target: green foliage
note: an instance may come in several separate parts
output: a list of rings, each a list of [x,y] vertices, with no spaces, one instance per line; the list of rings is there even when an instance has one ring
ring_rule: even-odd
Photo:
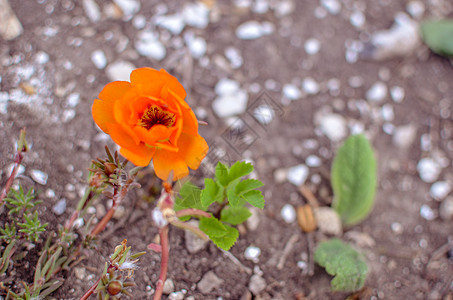
[[[448,57],[453,57],[453,20],[439,20],[435,21],[429,21],[421,23],[421,28],[422,38],[431,50],[440,55]]]
[[[353,292],[361,289],[364,285],[368,271],[367,265],[360,254],[349,245],[336,238],[320,243],[315,252],[314,260],[320,265],[325,268],[328,274],[335,276],[331,282],[332,289],[335,291]]]
[[[261,181],[254,179],[242,179],[254,170],[252,164],[244,162],[237,162],[230,167],[219,162],[216,167],[215,178],[206,178],[204,182],[206,187],[202,190],[189,183],[184,184],[175,200],[175,211],[188,208],[194,208],[206,211],[213,205],[217,205],[218,211],[210,218],[201,217],[199,228],[219,247],[225,250],[229,249],[233,246],[239,235],[237,230],[229,225],[238,225],[246,221],[251,215],[249,209],[245,206],[247,203],[258,208],[264,208],[264,198],[261,191],[256,190],[264,185]],[[183,220],[188,219],[185,216]]]
[[[370,212],[373,206],[377,182],[376,167],[376,161],[372,147],[366,138],[362,135],[353,135],[347,139],[338,151],[333,163],[331,174],[331,181],[334,194],[333,208],[338,212],[344,224],[348,226],[356,224],[364,219]]]
[[[16,238],[17,230],[15,224],[13,223],[10,224],[6,223],[4,228],[0,228],[0,240],[4,240],[5,241],[9,244]]]
[[[37,241],[39,237],[40,233],[44,232],[48,224],[41,224],[40,220],[38,218],[38,212],[36,211],[32,214],[24,215],[25,221],[25,222],[16,224],[21,228],[19,232],[25,233],[29,239],[33,242],[37,242]]]
[[[34,207],[43,201],[32,201],[37,197],[32,188],[25,194],[22,186],[19,186],[19,191],[14,190],[10,190],[8,197],[4,199],[8,208],[10,214],[19,214],[20,212],[24,212]]]

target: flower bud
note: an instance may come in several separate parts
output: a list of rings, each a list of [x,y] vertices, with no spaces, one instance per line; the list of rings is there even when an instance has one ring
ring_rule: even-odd
[[[109,294],[112,295],[117,295],[122,292],[123,287],[122,283],[119,281],[116,280],[109,283],[106,289]]]

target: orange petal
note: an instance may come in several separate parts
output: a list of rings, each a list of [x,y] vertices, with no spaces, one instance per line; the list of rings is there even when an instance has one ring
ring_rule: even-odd
[[[197,169],[202,161],[205,157],[207,153],[209,148],[204,138],[199,135],[191,135],[182,133],[179,139],[178,147],[179,149],[179,155],[191,169]]]
[[[185,98],[186,93],[183,87],[176,78],[169,74],[164,70],[157,71],[157,70],[150,68],[140,68],[133,71],[130,77],[132,86],[138,90],[143,95],[150,96],[159,97],[164,86],[168,86],[176,92],[180,97]]]
[[[136,139],[130,135],[129,135],[127,131],[125,131],[123,125],[119,124],[112,123],[107,125],[107,127],[109,134],[114,142],[118,145],[123,148],[126,148],[134,152],[133,148],[134,149],[138,148],[140,144],[140,140]],[[144,144],[143,147],[147,147]]]
[[[189,174],[189,171],[187,165],[184,160],[178,154],[178,152],[172,152],[162,149],[161,150],[157,150],[154,156],[153,161],[154,169],[156,174],[159,178],[163,180],[167,180],[170,173],[172,170],[174,175],[173,180],[181,179]]]
[[[169,93],[167,97],[170,101],[174,101],[178,103],[180,105],[184,123],[183,125],[182,132],[189,133],[187,134],[197,135],[198,133],[198,122],[195,115],[192,110],[185,101],[178,96],[173,91],[169,90]]]
[[[166,70],[162,69],[159,70],[161,71],[159,71],[166,81],[166,85],[167,85],[169,89],[176,93],[180,98],[184,99],[186,96],[187,95],[185,89],[177,79],[177,78],[169,74]]]
[[[120,154],[137,166],[148,166],[155,152],[155,149],[151,148],[149,148],[145,146],[146,147],[142,147],[135,149],[140,151],[137,152],[133,151],[135,152],[129,150],[125,148],[121,148],[120,150]]]
[[[92,109],[93,118],[97,125],[105,132],[107,132],[106,123],[115,123],[114,115],[113,111],[114,103],[122,98],[126,92],[130,89],[130,83],[122,81],[116,81],[106,85],[99,95],[99,99],[96,99],[93,104]]]

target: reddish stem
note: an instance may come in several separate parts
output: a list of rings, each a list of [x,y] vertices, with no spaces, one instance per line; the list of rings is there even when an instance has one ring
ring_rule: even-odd
[[[23,150],[19,150],[15,158],[15,163],[12,172],[0,194],[0,207],[3,203],[4,198],[7,196],[7,195],[10,189],[18,171],[18,170],[23,158],[22,151]]]
[[[191,208],[187,208],[189,209],[184,209],[180,210],[175,213],[178,218],[185,216],[199,216],[209,218],[212,216],[210,214],[204,211],[197,209]]]
[[[161,266],[159,279],[156,286],[156,291],[153,300],[160,300],[162,296],[164,284],[166,280],[167,274],[169,256],[168,233],[168,229],[169,231],[168,225],[162,228],[161,228],[159,232],[160,236],[160,241],[162,248]]]
[[[101,276],[92,287],[78,300],[86,300],[93,294],[97,287],[101,279]]]

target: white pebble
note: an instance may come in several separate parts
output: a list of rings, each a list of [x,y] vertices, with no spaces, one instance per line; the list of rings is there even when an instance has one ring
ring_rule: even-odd
[[[410,2],[406,4],[406,9],[409,14],[414,18],[418,19],[422,17],[425,11],[425,7],[423,2],[421,1],[410,1]]]
[[[245,249],[244,256],[247,260],[250,260],[256,263],[257,262],[258,262],[261,252],[260,248],[253,246],[249,246],[246,250]]]
[[[61,121],[64,123],[66,123],[73,119],[76,115],[76,111],[73,109],[68,109],[64,110],[61,117]]]
[[[52,210],[57,216],[61,215],[65,212],[66,208],[66,200],[67,199],[63,198],[57,202],[52,208]]]
[[[235,93],[220,96],[215,99],[212,105],[214,112],[221,118],[225,118],[244,113],[247,109],[248,95],[244,90],[240,90]]]
[[[387,87],[385,83],[378,81],[366,92],[366,98],[368,101],[375,102],[380,102],[384,100],[387,95]]]
[[[335,0],[321,0],[321,3],[324,8],[331,14],[335,15],[339,13],[341,10],[341,5],[339,1]]]
[[[110,80],[113,81],[129,81],[130,75],[132,71],[136,68],[132,63],[125,61],[118,61],[108,65],[106,69],[106,73]]]
[[[243,58],[242,58],[241,54],[237,48],[232,47],[228,47],[227,49],[226,47],[225,54],[226,58],[228,59],[233,69],[236,69],[242,66],[243,62]]]
[[[200,58],[206,53],[207,48],[207,44],[205,40],[203,38],[199,37],[195,37],[189,41],[185,41],[188,45],[189,50],[193,58],[199,59]]]
[[[391,225],[391,227],[392,231],[396,234],[400,234],[402,233],[404,229],[402,225],[401,224],[397,222],[393,222]]]
[[[285,84],[282,91],[285,98],[291,100],[297,100],[301,98],[302,94],[299,88],[297,88],[297,86],[293,84]]]
[[[47,182],[48,178],[48,174],[42,171],[34,169],[35,170],[31,170],[30,173],[31,176],[34,181],[42,185],[45,185]]]
[[[184,20],[182,16],[178,14],[174,14],[176,15],[161,16],[157,16],[155,20],[156,25],[165,29],[172,33],[173,35],[177,35],[181,33],[185,26],[185,24]]]
[[[303,164],[301,164],[292,167],[288,169],[287,178],[288,181],[293,184],[297,186],[299,186],[303,184],[306,180],[309,174],[309,170],[308,167]]]
[[[234,80],[233,80],[225,78],[219,80],[215,87],[215,91],[217,95],[222,96],[228,95],[232,95],[238,92],[240,88],[240,86],[238,82]]]
[[[195,3],[191,3],[184,6],[182,13],[183,17],[186,24],[193,27],[200,28],[206,28],[209,23],[209,9],[206,5],[201,2],[197,2]]]
[[[253,6],[252,5],[252,10],[254,13],[263,14],[268,12],[269,8],[269,3],[266,1],[268,0],[256,0]]]
[[[287,180],[287,178],[288,170],[286,169],[281,168],[274,171],[274,180],[278,183],[282,183]]]
[[[254,295],[257,295],[261,293],[267,286],[267,284],[265,280],[260,275],[254,274],[250,279],[250,281],[248,287],[249,291]]]
[[[394,113],[393,106],[389,104],[385,104],[381,109],[381,114],[384,121],[386,121],[390,122],[394,120]]]
[[[451,220],[453,217],[453,197],[449,197],[443,201],[442,202],[439,208],[439,213],[440,217],[444,220]]]
[[[107,64],[107,59],[103,51],[98,49],[91,53],[91,60],[95,66],[96,68],[101,69],[105,68],[105,67]]]
[[[364,14],[360,11],[356,10],[350,16],[350,22],[354,27],[359,28],[363,27],[365,23],[366,19]]]
[[[132,21],[132,25],[133,25],[135,29],[139,30],[143,29],[146,25],[146,17],[143,15],[138,15],[134,17]]]
[[[54,198],[56,194],[55,195],[55,191],[51,189],[47,189],[45,193],[46,197],[49,198]]]
[[[307,94],[314,95],[318,93],[320,89],[319,85],[313,78],[309,77],[303,80],[302,87],[303,89]]]
[[[337,142],[343,139],[347,134],[347,128],[345,119],[341,115],[330,113],[329,114],[325,114],[319,117],[317,121],[318,121],[321,131],[332,141]]]
[[[143,56],[152,58],[158,60],[162,60],[166,55],[166,49],[164,45],[159,41],[156,35],[151,32],[147,31],[142,31],[138,34],[138,38],[135,43],[135,47],[138,53]]]
[[[296,212],[295,208],[291,205],[289,204],[285,204],[282,208],[280,213],[284,221],[289,224],[294,222],[296,219]]]
[[[35,57],[35,61],[39,64],[44,64],[48,62],[49,60],[49,56],[46,52],[40,51],[36,53]]]
[[[95,1],[93,0],[83,0],[83,7],[87,16],[90,20],[90,21],[95,22],[99,21],[101,17],[101,12],[99,7]]]
[[[445,199],[447,195],[451,192],[452,188],[451,184],[449,182],[445,181],[440,181],[433,183],[430,189],[430,195],[435,199],[440,201],[441,200]]]
[[[77,106],[80,102],[80,94],[78,93],[71,93],[67,98],[67,104],[68,106],[73,108]]]
[[[437,217],[434,211],[427,205],[425,204],[421,206],[420,211],[420,215],[425,219],[431,221],[429,220],[433,220]]]
[[[25,169],[26,168],[22,165],[19,165],[17,168],[16,177],[24,173]],[[7,172],[5,173],[9,175],[7,176],[11,176],[13,169],[15,164],[13,163],[11,164],[7,167]]]
[[[247,40],[251,40],[259,38],[265,35],[271,34],[274,30],[274,28],[272,24],[268,22],[259,23],[259,22],[252,20],[241,24],[237,28],[235,32],[237,37],[240,39]]]
[[[117,6],[121,9],[124,15],[126,20],[128,20],[132,18],[135,13],[137,13],[140,9],[140,2],[136,0],[113,0]]]
[[[261,124],[266,125],[272,122],[273,119],[275,114],[273,108],[267,105],[261,105],[254,109],[253,114],[254,116]]]
[[[321,44],[319,40],[315,38],[310,38],[305,42],[304,46],[305,52],[310,55],[314,55],[318,53],[321,47]]]
[[[419,173],[420,178],[425,182],[431,183],[435,181],[438,177],[440,174],[442,170],[441,166],[433,159],[431,158],[422,158],[417,165],[417,169]]]
[[[314,155],[309,155],[306,159],[305,163],[310,167],[318,167],[322,165],[322,161],[321,160],[318,156]]]
[[[398,86],[395,86],[391,88],[390,93],[392,100],[397,103],[401,103],[404,99],[405,95],[405,91],[402,87]]]
[[[282,0],[284,1],[279,1],[274,4],[274,9],[275,13],[278,17],[282,17],[288,15],[294,11],[295,7],[294,2],[290,0]]]
[[[403,149],[407,149],[411,146],[414,141],[416,137],[417,129],[414,125],[410,124],[402,126],[395,128],[395,129],[392,140],[394,145],[398,147]]]

